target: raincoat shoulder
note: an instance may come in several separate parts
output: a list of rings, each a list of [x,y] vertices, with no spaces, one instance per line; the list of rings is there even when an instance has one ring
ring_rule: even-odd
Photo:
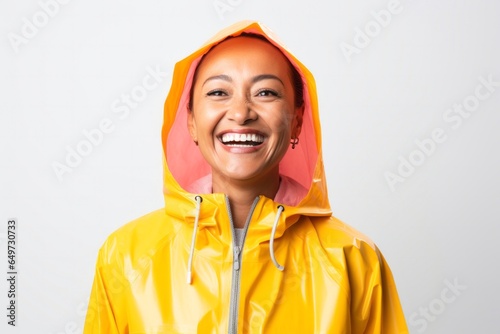
[[[367,236],[333,216],[329,218],[317,218],[314,222],[314,234],[318,236],[321,251],[317,253],[319,259],[323,259],[332,268],[338,268],[337,273],[343,273],[339,278],[347,297],[349,307],[346,327],[349,333],[409,333],[393,276],[385,258],[374,242]]]
[[[157,253],[167,241],[175,235],[175,224],[166,224],[165,212],[162,208],[128,223],[109,235],[99,250],[92,289],[84,327],[84,333],[128,333],[129,325],[131,318],[127,311],[127,294],[130,290],[130,285],[140,277],[144,277]]]

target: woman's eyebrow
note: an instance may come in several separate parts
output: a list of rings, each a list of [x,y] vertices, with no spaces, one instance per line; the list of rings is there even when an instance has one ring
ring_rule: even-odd
[[[230,82],[232,82],[232,78],[230,76],[223,74],[218,75],[212,76],[206,79],[203,83],[202,88],[208,81],[215,80],[222,80]]]
[[[284,84],[282,80],[277,76],[272,74],[263,74],[256,76],[252,78],[252,83],[255,83],[259,81],[269,79],[273,79],[279,81],[284,87]]]

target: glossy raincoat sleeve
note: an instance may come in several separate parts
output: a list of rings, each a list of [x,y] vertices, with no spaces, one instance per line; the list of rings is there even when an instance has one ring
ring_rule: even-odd
[[[351,290],[351,319],[352,333],[395,334],[400,334],[409,333],[391,270],[382,254],[376,247],[363,244],[362,246],[351,252],[349,265]]]
[[[122,277],[118,272],[116,267],[110,270],[103,265],[103,249],[101,249],[98,258],[96,266],[95,274],[85,321],[83,334],[110,334],[125,333],[124,329],[120,329],[118,316],[123,316],[123,312],[119,308],[124,306],[122,298],[124,286]]]

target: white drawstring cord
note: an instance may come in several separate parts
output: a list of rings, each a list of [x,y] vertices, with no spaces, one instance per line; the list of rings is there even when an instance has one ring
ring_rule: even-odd
[[[280,205],[278,207],[278,212],[275,219],[272,229],[270,240],[270,256],[272,261],[278,270],[282,271],[284,270],[284,266],[280,265],[277,261],[274,254],[274,238],[276,230],[281,214],[284,210],[284,206]]]
[[[196,203],[196,211],[192,240],[189,257],[188,263],[187,280],[187,284],[191,285],[192,281],[192,261],[193,259],[196,240],[196,238],[198,227],[199,217],[201,206],[202,198],[201,196],[197,196],[195,197]]]

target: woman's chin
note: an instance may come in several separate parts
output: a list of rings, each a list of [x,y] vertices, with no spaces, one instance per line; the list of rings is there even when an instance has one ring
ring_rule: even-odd
[[[218,174],[221,180],[225,180],[228,182],[244,183],[247,182],[269,182],[271,177],[274,173],[266,173],[261,169],[256,169],[254,164],[253,166],[237,165],[239,166],[230,166],[233,168],[229,168],[222,170],[212,171],[213,174]],[[277,172],[275,173],[277,177],[279,177]],[[265,177],[266,174],[269,177]]]

